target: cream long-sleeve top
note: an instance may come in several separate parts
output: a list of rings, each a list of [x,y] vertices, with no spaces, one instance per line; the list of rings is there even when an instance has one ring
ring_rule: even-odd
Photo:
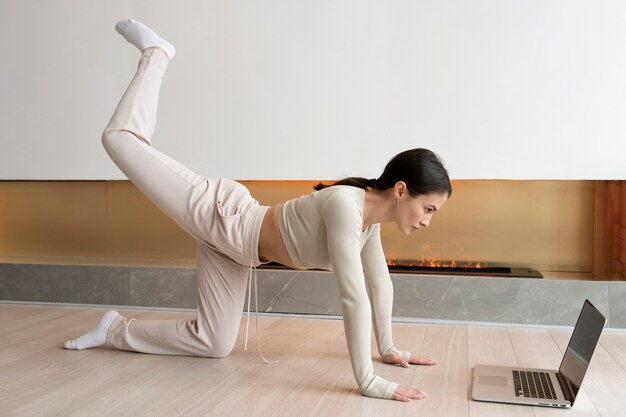
[[[348,349],[355,378],[362,394],[367,396],[390,399],[398,384],[374,375],[371,354],[371,323],[373,323],[379,354],[384,357],[395,352],[408,362],[410,353],[396,350],[392,342],[391,321],[393,298],[393,288],[380,238],[380,225],[376,223],[363,229],[363,218],[365,190],[357,187],[347,186],[333,186],[286,202],[278,208],[278,222],[280,231],[293,265],[301,269],[323,269],[335,272],[343,308],[344,325]],[[370,290],[368,299],[365,277]]]

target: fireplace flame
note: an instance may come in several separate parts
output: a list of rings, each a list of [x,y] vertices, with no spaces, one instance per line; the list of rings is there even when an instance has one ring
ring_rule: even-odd
[[[442,261],[437,259],[437,255],[429,243],[424,243],[421,252],[423,255],[421,261],[416,258],[414,259],[405,259],[389,258],[387,261],[388,266],[424,267],[453,268],[469,268],[474,269],[488,267],[478,262],[469,262],[447,261]]]
[[[416,260],[398,259],[387,259],[387,266],[415,266],[423,268],[425,267],[438,268],[485,268],[485,266],[479,262],[468,262],[446,261],[441,261],[433,259],[423,259],[420,261]]]
[[[471,268],[475,269],[485,267],[479,262],[468,262],[446,261],[441,261],[433,259],[423,259],[420,261],[415,261],[402,260],[391,258],[387,260],[388,266],[407,266],[411,267],[415,266],[420,267],[434,267],[447,268],[445,267],[454,268]]]

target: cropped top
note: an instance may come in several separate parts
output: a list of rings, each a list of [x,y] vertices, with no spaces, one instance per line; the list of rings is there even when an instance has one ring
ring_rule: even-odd
[[[343,309],[344,325],[348,349],[356,381],[363,395],[381,398],[390,398],[398,385],[374,374],[371,356],[371,323],[373,322],[380,357],[395,353],[408,361],[410,353],[397,351],[392,343],[391,320],[393,297],[393,288],[380,238],[380,224],[374,224],[363,229],[365,189],[349,186],[333,186],[286,202],[278,208],[278,226],[293,265],[301,269],[321,269],[333,271],[336,277]],[[370,290],[370,298],[367,293],[365,277]]]

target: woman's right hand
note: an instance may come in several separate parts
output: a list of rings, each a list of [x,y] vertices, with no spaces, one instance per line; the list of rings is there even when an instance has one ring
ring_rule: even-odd
[[[399,385],[396,389],[392,395],[391,399],[398,401],[409,402],[413,399],[422,399],[427,397],[427,394],[420,390],[419,389],[407,386]]]

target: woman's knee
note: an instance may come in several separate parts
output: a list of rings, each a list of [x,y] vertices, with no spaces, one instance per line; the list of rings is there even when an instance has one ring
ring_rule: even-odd
[[[148,144],[150,144],[129,131],[116,129],[106,129],[103,133],[101,139],[102,145],[110,154],[113,149],[119,149],[126,146],[131,146],[134,141],[140,140]]]
[[[222,340],[215,340],[207,343],[203,347],[204,349],[203,356],[210,358],[224,358],[228,356],[232,351],[234,347],[234,341]]]
[[[196,333],[201,346],[201,355],[205,357],[216,358],[223,358],[228,356],[232,351],[236,342],[239,326],[236,326],[236,331],[234,328],[217,326],[219,327],[206,327],[202,329],[200,327],[201,323],[196,323]]]
[[[112,130],[106,129],[102,135],[101,141],[104,148],[109,152],[113,149],[119,146],[120,142],[124,140],[124,137],[131,133],[118,130]]]

